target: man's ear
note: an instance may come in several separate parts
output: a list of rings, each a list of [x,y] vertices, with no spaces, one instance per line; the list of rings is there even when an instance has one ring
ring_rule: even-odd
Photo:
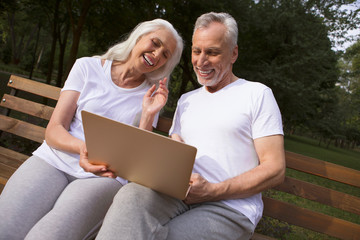
[[[231,63],[234,64],[238,57],[238,45],[236,45],[233,50],[232,53]]]

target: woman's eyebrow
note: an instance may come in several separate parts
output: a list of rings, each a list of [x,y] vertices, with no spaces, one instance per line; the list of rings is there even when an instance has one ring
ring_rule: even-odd
[[[165,48],[166,55],[167,53],[170,58],[172,55],[171,51],[170,51],[160,38],[156,37],[155,38],[161,43],[159,44]]]

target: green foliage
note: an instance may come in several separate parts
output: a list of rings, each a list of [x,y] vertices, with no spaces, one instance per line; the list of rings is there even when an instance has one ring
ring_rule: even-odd
[[[337,59],[343,56],[331,50],[334,43],[328,37],[331,33],[339,38],[359,23],[358,11],[348,12],[341,9],[342,5],[354,2],[354,0],[336,1],[304,0],[250,0],[234,1],[200,0],[196,1],[188,0],[120,0],[92,1],[85,22],[83,31],[75,31],[81,26],[79,20],[82,12],[83,0],[70,1],[48,0],[21,0],[17,1],[3,0],[0,7],[0,27],[0,58],[6,63],[11,62],[26,70],[40,70],[44,73],[50,75],[54,65],[54,71],[58,76],[57,83],[60,87],[63,82],[62,75],[65,71],[62,63],[70,65],[75,50],[78,57],[103,54],[108,48],[124,38],[139,22],[156,18],[163,18],[171,22],[184,38],[185,46],[181,61],[171,76],[169,99],[163,114],[171,117],[175,109],[177,101],[181,94],[199,87],[192,69],[191,58],[191,41],[194,23],[197,17],[206,12],[213,11],[230,13],[237,21],[239,28],[239,57],[234,66],[234,74],[248,80],[262,82],[272,89],[280,107],[286,132],[290,133],[299,128],[312,132],[314,136],[321,137],[328,143],[333,141],[340,145],[354,147],[359,144],[359,111],[360,107],[359,76],[359,50],[357,45],[349,48],[339,64]],[[79,49],[70,49],[76,39],[73,34],[82,34]],[[39,40],[35,40],[35,33],[39,33]],[[13,22],[9,21],[9,16],[13,17]],[[50,49],[55,46],[55,53]],[[40,59],[39,65],[34,61]],[[340,87],[335,86],[340,81]]]

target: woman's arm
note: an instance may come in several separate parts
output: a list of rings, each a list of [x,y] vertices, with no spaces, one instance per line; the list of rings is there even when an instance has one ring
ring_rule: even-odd
[[[72,136],[68,131],[72,120],[75,114],[77,107],[76,103],[79,97],[80,93],[76,91],[63,91],[60,95],[59,99],[46,129],[45,135],[45,139],[48,145],[56,149],[62,150],[67,152],[79,154],[82,148],[85,143],[81,140]]]
[[[93,173],[100,176],[109,177],[116,177],[112,172],[108,170],[106,166],[102,165],[93,165],[88,162],[88,156],[85,142],[73,136],[68,132],[73,118],[75,114],[77,107],[77,101],[80,95],[80,92],[68,90],[61,93],[58,101],[45,132],[45,139],[48,145],[56,149],[80,155],[80,160],[79,164],[85,171]]]
[[[144,96],[142,106],[142,113],[139,128],[144,129],[150,131],[152,131],[153,127],[152,126],[154,119],[156,115],[165,105],[167,101],[168,96],[168,92],[169,92],[166,86],[166,82],[167,80],[165,77],[164,80],[160,80],[159,84],[159,88],[155,91],[156,87],[155,85],[152,86]]]

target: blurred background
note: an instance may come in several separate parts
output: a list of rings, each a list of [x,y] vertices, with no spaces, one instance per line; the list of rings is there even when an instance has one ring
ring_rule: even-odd
[[[282,113],[286,136],[301,135],[309,137],[326,147],[332,145],[342,148],[358,150],[360,143],[360,48],[359,34],[360,20],[359,14],[360,2],[351,0],[336,0],[332,1],[318,0],[199,0],[195,1],[187,0],[18,0],[0,0],[0,94],[3,95],[9,74],[16,74],[61,87],[76,58],[101,54],[120,40],[141,21],[162,18],[170,21],[185,39],[185,48],[180,63],[171,76],[169,100],[162,115],[172,117],[180,94],[199,87],[192,69],[191,60],[191,37],[194,23],[197,17],[206,12],[213,11],[230,13],[237,21],[239,28],[239,57],[233,69],[236,75],[251,81],[261,82],[272,88]]]

